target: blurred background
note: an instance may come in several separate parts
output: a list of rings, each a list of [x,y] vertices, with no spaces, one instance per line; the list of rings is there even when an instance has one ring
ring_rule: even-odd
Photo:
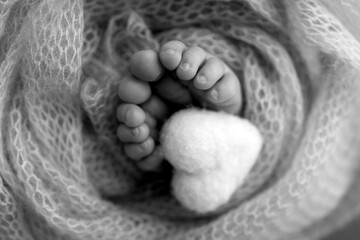
[[[360,0],[318,0],[325,6],[326,6],[329,11],[339,19],[356,38],[360,41],[360,27],[359,23],[360,15]],[[331,235],[320,240],[360,240],[360,216],[359,218],[338,231]]]
[[[322,239],[320,240],[360,240],[360,218],[359,218],[333,234],[332,234],[329,236]]]

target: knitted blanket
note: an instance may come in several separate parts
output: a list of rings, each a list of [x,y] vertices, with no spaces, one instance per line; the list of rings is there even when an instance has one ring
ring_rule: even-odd
[[[27,239],[31,240],[130,239],[317,239],[339,228],[359,215],[360,179],[359,150],[360,123],[358,119],[359,89],[360,47],[354,26],[346,25],[346,13],[338,14],[335,7],[345,5],[350,16],[355,16],[357,4],[346,1],[296,0],[194,0],[2,0],[0,6],[0,239]],[[211,215],[196,214],[182,207],[172,196],[170,187],[171,169],[167,168],[157,173],[144,172],[125,156],[116,134],[118,124],[115,113],[120,101],[117,94],[118,83],[128,72],[128,61],[134,52],[144,49],[158,49],[161,43],[177,38],[189,45],[198,45],[220,58],[230,66],[239,77],[244,91],[244,103],[242,115],[256,125],[264,138],[264,146],[258,160],[243,185],[235,193],[228,207]]]

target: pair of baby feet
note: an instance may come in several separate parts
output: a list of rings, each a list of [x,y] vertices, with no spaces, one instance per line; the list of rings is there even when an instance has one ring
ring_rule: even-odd
[[[187,105],[196,100],[204,107],[233,114],[239,114],[241,107],[241,88],[239,80],[235,73],[220,59],[197,46],[187,47],[183,42],[175,40],[168,42],[161,46],[160,51],[146,50],[136,52],[130,60],[130,70],[131,74],[120,81],[119,96],[122,101],[117,110],[117,117],[120,123],[117,133],[120,140],[124,145],[124,153],[131,159],[135,161],[141,169],[152,171],[158,169],[163,159],[161,149],[156,146],[159,124],[171,114],[165,101],[181,105]]]

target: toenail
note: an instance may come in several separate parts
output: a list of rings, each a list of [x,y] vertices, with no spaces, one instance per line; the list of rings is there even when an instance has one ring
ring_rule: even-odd
[[[201,84],[205,84],[207,82],[207,78],[203,75],[199,75],[198,77],[197,75],[197,82]]]
[[[172,49],[171,48],[163,50],[163,53],[170,55],[174,54],[176,52]]]
[[[189,63],[182,63],[180,66],[181,69],[185,71],[188,71],[191,67]]]

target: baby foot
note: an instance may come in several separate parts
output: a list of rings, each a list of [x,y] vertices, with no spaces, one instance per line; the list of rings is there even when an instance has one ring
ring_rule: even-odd
[[[133,56],[130,63],[130,70],[132,75],[126,77],[120,81],[118,93],[120,98],[124,103],[120,104],[117,110],[117,117],[120,122],[117,133],[120,141],[124,143],[124,153],[131,159],[137,161],[139,167],[145,170],[154,170],[158,169],[162,161],[162,154],[160,150],[156,145],[157,137],[157,124],[167,116],[167,107],[158,97],[152,96],[151,89],[148,82],[155,81],[163,74],[163,68],[159,62],[157,53],[150,51],[140,51]]]
[[[169,100],[175,100],[171,98],[176,98],[176,94],[175,90],[186,96],[184,92],[184,86],[187,86],[193,96],[205,107],[226,112],[232,114],[239,114],[242,104],[241,89],[240,82],[235,73],[220,59],[208,53],[203,49],[196,46],[188,47],[182,42],[176,40],[165,43],[161,48],[159,54],[160,63],[168,70],[173,71],[178,79],[178,83],[172,78],[164,78],[157,84],[157,88],[159,95]]]

